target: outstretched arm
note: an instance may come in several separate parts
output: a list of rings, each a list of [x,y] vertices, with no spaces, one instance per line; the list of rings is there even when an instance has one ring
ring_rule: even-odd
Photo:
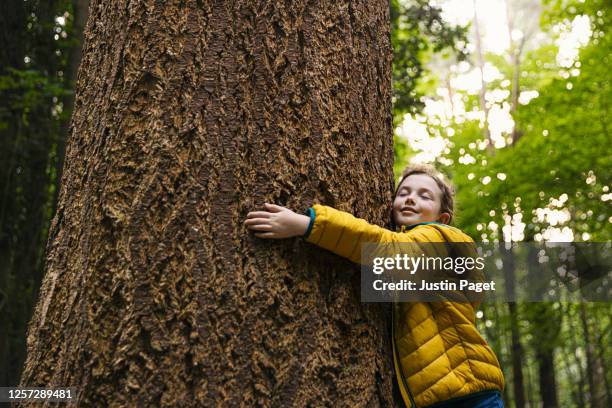
[[[360,263],[362,244],[369,243],[393,242],[396,234],[379,226],[371,224],[348,213],[325,206],[315,204],[310,210],[311,217],[294,213],[289,209],[271,204],[266,204],[267,211],[255,211],[248,214],[245,224],[248,228],[256,232],[256,236],[262,238],[287,238],[297,236],[302,236],[309,242],[331,251],[356,263]],[[411,241],[408,237],[404,239]]]
[[[249,212],[244,223],[249,229],[256,232],[255,236],[261,238],[281,239],[304,235],[308,228],[310,221],[310,217],[296,213],[284,207],[272,204],[265,203],[265,207],[267,211],[261,211]]]
[[[331,207],[315,204],[312,208],[315,218],[314,223],[310,232],[306,238],[307,241],[350,260],[355,263],[362,263],[362,251],[364,244],[391,243],[397,241],[397,233],[391,231],[356,217],[349,213],[335,209]]]

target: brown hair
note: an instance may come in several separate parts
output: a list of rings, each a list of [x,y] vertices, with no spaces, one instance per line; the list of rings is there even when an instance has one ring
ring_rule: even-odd
[[[454,198],[455,190],[451,183],[445,178],[443,174],[430,165],[424,164],[410,164],[402,172],[401,176],[396,188],[394,195],[394,200],[397,195],[399,187],[406,177],[415,174],[422,174],[432,177],[442,192],[440,213],[448,213],[450,216],[448,223],[449,225],[453,219],[454,211]]]

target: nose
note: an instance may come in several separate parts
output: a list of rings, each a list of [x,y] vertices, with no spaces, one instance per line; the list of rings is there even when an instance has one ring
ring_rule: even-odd
[[[414,196],[412,195],[415,193],[411,193],[406,195],[405,204],[415,204]]]

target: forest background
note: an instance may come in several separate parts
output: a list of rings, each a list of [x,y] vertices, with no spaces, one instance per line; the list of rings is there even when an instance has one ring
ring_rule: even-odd
[[[610,136],[610,1],[602,0],[393,1],[391,5],[393,59],[395,166],[396,174],[409,162],[431,162],[444,171],[458,188],[456,225],[481,242],[539,242],[544,241],[605,242],[611,239],[612,210]],[[43,274],[45,248],[50,220],[54,212],[73,100],[73,92],[88,1],[7,1],[0,20],[3,30],[0,39],[0,321],[0,386],[17,385],[25,356],[25,335]],[[597,407],[612,406],[610,363],[610,303],[533,303],[485,304],[478,316],[478,324],[501,360],[508,383],[503,397],[509,406],[566,406]]]

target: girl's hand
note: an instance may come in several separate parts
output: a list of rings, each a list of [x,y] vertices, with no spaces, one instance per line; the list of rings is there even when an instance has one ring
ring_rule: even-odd
[[[254,235],[259,238],[267,238],[278,239],[287,238],[304,235],[308,227],[310,220],[308,216],[298,214],[284,207],[272,204],[265,203],[265,208],[269,211],[257,211],[248,213],[247,218],[244,222],[248,229],[259,232]]]

